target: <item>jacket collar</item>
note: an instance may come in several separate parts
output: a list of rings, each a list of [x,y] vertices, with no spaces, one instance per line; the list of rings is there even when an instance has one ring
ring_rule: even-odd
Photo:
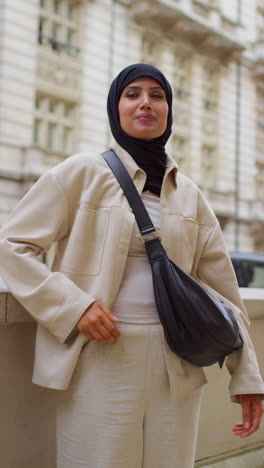
[[[127,151],[122,148],[116,141],[112,147],[112,148],[116,153],[126,167],[132,179],[133,179],[136,173],[140,172],[144,174],[146,173],[138,166],[134,160]],[[174,177],[175,183],[176,185],[176,179],[178,168],[177,164],[174,159],[167,155],[166,167],[165,176],[163,177],[167,177],[168,173],[171,172]]]

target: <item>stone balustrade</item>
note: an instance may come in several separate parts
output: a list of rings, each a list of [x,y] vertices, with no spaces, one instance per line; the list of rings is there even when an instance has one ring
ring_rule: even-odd
[[[35,323],[24,309],[8,291],[4,284],[0,284],[0,359],[1,385],[0,389],[1,411],[1,466],[6,467],[16,466],[22,468],[55,468],[55,408],[57,391],[36,386],[31,383],[34,349]],[[232,433],[232,428],[234,424],[241,421],[241,415],[240,406],[230,402],[228,391],[229,376],[225,368],[221,370],[216,365],[206,369],[208,381],[205,391],[201,413],[196,462],[196,468],[249,468],[263,468],[264,450],[264,425],[260,428],[258,432],[247,439],[236,438]],[[264,376],[264,340],[264,290],[242,288],[241,293],[251,319],[251,336],[254,343],[262,372]]]

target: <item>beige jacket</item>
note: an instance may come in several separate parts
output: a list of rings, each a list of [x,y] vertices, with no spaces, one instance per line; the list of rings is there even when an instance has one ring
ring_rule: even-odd
[[[0,274],[12,293],[38,322],[33,382],[51,388],[64,389],[68,386],[80,352],[87,339],[81,334],[69,344],[65,344],[66,339],[87,307],[96,299],[111,308],[119,289],[125,266],[134,220],[134,216],[123,193],[107,165],[101,156],[87,157],[84,153],[67,158],[63,163],[45,173],[20,202],[0,234]],[[195,184],[179,172],[174,161],[169,158],[160,197],[161,216],[161,237],[168,254],[178,265],[196,278],[212,292],[229,303],[237,315],[244,341],[243,348],[229,356],[226,362],[231,375],[230,392],[232,397],[244,393],[264,393],[264,388],[253,347],[247,332],[248,319],[240,298],[236,279],[226,249],[220,227],[212,210]],[[176,397],[193,390],[207,382],[203,370],[179,358],[171,352],[164,339],[164,348],[172,394]],[[125,151],[117,146],[116,151],[126,166],[140,193],[144,186],[146,175]],[[57,241],[56,255],[51,271],[36,258],[40,253],[46,250]]]

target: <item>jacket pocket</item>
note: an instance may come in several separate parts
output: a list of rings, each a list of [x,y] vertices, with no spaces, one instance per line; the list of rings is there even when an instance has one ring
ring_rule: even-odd
[[[170,215],[171,228],[170,231],[171,236],[170,239],[170,247],[168,253],[172,260],[180,267],[190,274],[192,270],[195,252],[197,244],[197,240],[198,230],[199,226],[197,222],[191,218],[186,218],[180,215]]]
[[[86,203],[81,203],[72,226],[70,234],[68,238],[61,265],[61,269],[66,272],[87,275],[98,275],[101,269],[103,255],[105,246],[110,215],[110,210],[106,208],[89,207]]]
[[[194,258],[197,246],[197,241],[199,225],[196,221],[190,218],[183,218],[182,243],[181,247],[182,263],[184,270],[190,274],[191,274],[193,266]]]

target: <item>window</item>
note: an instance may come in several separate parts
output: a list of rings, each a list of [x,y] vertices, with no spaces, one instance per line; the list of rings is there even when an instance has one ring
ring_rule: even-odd
[[[38,95],[36,95],[35,98],[35,109],[40,109],[41,107],[41,97]]]
[[[70,143],[72,131],[70,127],[63,127],[62,144],[62,151],[66,153],[67,153],[68,149],[70,145]]]
[[[57,104],[58,104],[56,100],[54,99],[49,99],[48,104],[49,108],[49,112],[51,113],[55,113],[56,112]]]
[[[240,287],[259,288],[264,288],[264,254],[252,253],[231,252],[230,257],[237,277],[238,283]]]
[[[187,172],[187,168],[188,160],[187,162],[188,152],[188,142],[187,138],[177,135],[173,135],[172,140],[172,152],[173,156],[179,167],[180,171],[185,173]]]
[[[152,65],[157,65],[159,61],[161,53],[160,41],[156,38],[143,37],[142,42],[142,62],[148,63]]]
[[[33,133],[33,142],[36,146],[40,140],[41,130],[41,120],[37,118],[34,120]]]
[[[255,181],[256,185],[256,196],[257,200],[264,201],[264,163],[260,163],[259,161],[256,166],[256,177]]]
[[[207,0],[206,3],[211,7],[218,8],[219,6],[219,0]]]
[[[35,98],[35,116],[33,128],[33,144],[41,147],[53,152],[62,152],[68,154],[70,154],[73,150],[74,125],[76,118],[76,105],[68,101],[64,101],[50,96],[37,94]]]
[[[75,18],[74,17],[75,10],[72,4],[68,4],[68,13],[67,15],[69,20],[71,21]]]
[[[264,88],[259,87],[257,88],[256,97],[256,159],[259,160],[257,159],[263,160],[264,137]]]
[[[60,29],[60,25],[58,23],[54,22],[53,24],[52,22],[52,36],[55,40],[55,41],[59,40],[60,33],[59,35]]]
[[[66,53],[71,56],[74,55],[75,51],[74,42],[75,44],[75,34],[76,34],[74,30],[70,29],[67,30],[66,48]]]
[[[57,130],[57,126],[56,124],[52,122],[48,122],[47,141],[47,147],[49,150],[53,150],[57,148],[56,142]]]
[[[204,109],[208,112],[213,112],[217,109],[218,103],[218,98],[219,76],[219,71],[210,65],[206,65],[203,70],[203,105]]]
[[[78,55],[79,51],[79,30],[80,8],[79,2],[72,0],[40,0],[39,5],[38,41],[41,46],[52,50],[58,54],[68,55],[74,57]]]
[[[56,15],[58,15],[60,11],[60,1],[58,0],[53,0],[53,10]]]
[[[263,132],[264,134],[264,89],[258,89],[257,92],[256,106],[257,122],[257,131],[262,133]]]
[[[257,31],[258,39],[263,39],[264,37],[264,4],[263,7],[259,7],[257,11]]]
[[[186,101],[190,94],[190,82],[191,62],[189,57],[185,56],[176,55],[174,59],[173,81],[173,85],[175,98],[181,100]]]
[[[203,145],[202,147],[201,162],[201,182],[203,187],[210,188],[214,187],[215,181],[216,158],[216,148],[212,146],[207,145]]]
[[[68,118],[69,117],[71,112],[72,112],[72,105],[66,102],[64,102],[63,110],[64,116],[64,117]]]

